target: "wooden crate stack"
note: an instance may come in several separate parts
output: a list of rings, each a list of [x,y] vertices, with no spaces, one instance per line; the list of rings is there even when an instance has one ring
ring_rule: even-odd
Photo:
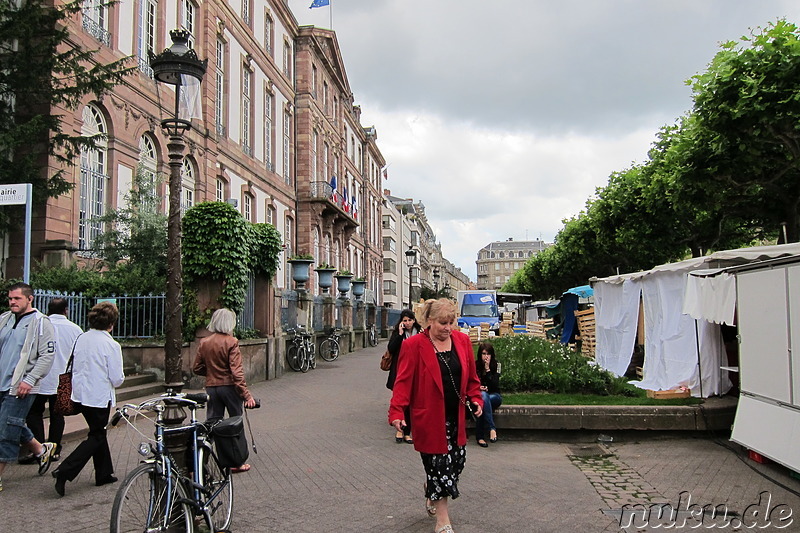
[[[581,343],[581,353],[585,356],[591,358],[595,357],[596,339],[595,320],[594,307],[589,309],[574,312],[577,322]]]
[[[501,321],[499,325],[499,335],[502,336],[510,335],[514,335],[513,326],[513,313],[509,312],[503,312],[501,316]]]
[[[527,334],[539,338],[546,339],[546,330],[553,327],[553,319],[544,319],[546,320],[532,321],[527,321]]]

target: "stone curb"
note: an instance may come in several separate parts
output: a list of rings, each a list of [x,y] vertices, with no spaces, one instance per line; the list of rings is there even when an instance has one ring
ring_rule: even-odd
[[[497,429],[534,430],[601,430],[605,431],[624,430],[675,430],[679,431],[730,430],[735,416],[737,402],[736,398],[709,398],[703,405],[683,406],[538,406],[517,405],[502,406],[493,413]]]

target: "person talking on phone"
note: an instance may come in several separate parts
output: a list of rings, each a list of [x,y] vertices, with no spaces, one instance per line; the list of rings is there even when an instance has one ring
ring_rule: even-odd
[[[414,312],[409,309],[403,309],[400,315],[400,319],[393,329],[388,343],[387,348],[391,356],[391,361],[386,386],[389,390],[393,389],[396,377],[398,359],[402,344],[406,339],[421,332],[423,327],[417,322]],[[400,443],[405,442],[413,445],[413,439],[411,433],[411,420],[408,412],[406,411],[405,416],[406,426],[396,432],[395,437],[396,443]]]
[[[481,417],[483,404],[470,337],[454,328],[457,308],[449,298],[425,301],[421,317],[426,329],[420,334],[406,339],[401,347],[393,393],[388,412],[389,423],[399,432],[406,424],[405,413],[408,408],[414,423],[414,447],[420,453],[427,480],[424,485],[426,510],[429,516],[436,518],[435,533],[454,533],[450,521],[448,500],[459,497],[458,481],[466,461],[466,433],[464,421],[468,409],[477,417]]]

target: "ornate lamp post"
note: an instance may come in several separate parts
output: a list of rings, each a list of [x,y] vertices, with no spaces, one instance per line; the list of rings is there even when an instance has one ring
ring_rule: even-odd
[[[207,60],[200,60],[194,50],[188,44],[190,33],[184,30],[178,29],[169,32],[173,42],[171,47],[157,55],[150,53],[150,64],[156,81],[175,86],[174,117],[161,120],[161,127],[169,139],[168,145],[170,174],[169,182],[168,240],[167,259],[167,286],[165,306],[165,387],[180,390],[183,384],[181,370],[182,321],[182,277],[181,254],[181,174],[185,144],[183,137],[185,132],[191,128],[190,118],[181,118],[179,114],[181,86],[193,78],[201,82],[206,70]]]
[[[408,268],[409,289],[408,298],[408,308],[411,309],[412,307],[412,268],[416,263],[416,258],[417,252],[410,246],[405,252],[406,260]]]
[[[438,285],[440,277],[439,271],[438,267],[434,267],[433,271],[433,275],[434,291],[436,295],[436,297],[439,297],[438,292]]]

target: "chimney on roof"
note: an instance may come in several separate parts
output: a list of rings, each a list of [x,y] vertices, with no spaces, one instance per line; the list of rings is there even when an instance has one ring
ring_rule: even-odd
[[[384,189],[383,192],[384,195],[389,196],[391,195],[391,193],[390,189]]]

